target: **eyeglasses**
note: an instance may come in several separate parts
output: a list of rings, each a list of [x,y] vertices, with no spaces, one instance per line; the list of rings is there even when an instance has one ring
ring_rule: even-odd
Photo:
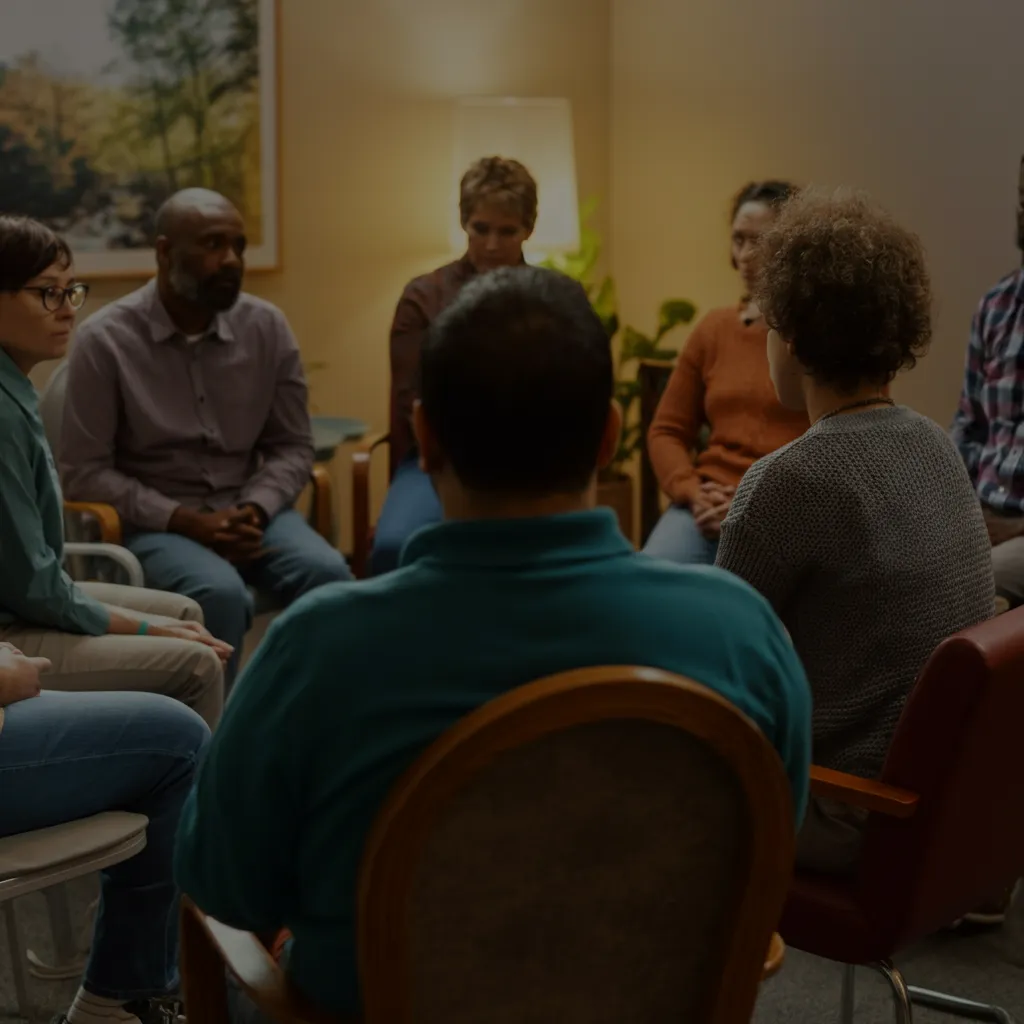
[[[66,300],[75,311],[83,307],[89,292],[89,285],[82,283],[77,283],[67,288],[56,286],[34,286],[22,287],[22,291],[33,292],[39,294],[43,307],[50,312],[55,312],[61,309]]]

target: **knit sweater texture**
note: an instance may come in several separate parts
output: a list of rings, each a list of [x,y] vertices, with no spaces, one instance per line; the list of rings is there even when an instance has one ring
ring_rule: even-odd
[[[717,564],[748,581],[770,601],[790,633],[810,680],[813,702],[813,757],[816,764],[866,777],[878,776],[904,703],[923,665],[941,640],[992,615],[995,595],[990,545],[978,500],[956,448],[937,423],[898,405],[819,419],[802,437],[755,463],[743,479],[722,528]]]

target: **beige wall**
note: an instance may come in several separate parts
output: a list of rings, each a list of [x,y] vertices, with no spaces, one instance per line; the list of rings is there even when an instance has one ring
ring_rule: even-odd
[[[612,262],[625,315],[648,327],[658,300],[673,294],[691,298],[703,309],[736,301],[737,282],[727,263],[728,198],[742,184],[753,177],[780,176],[824,184],[847,184],[866,189],[924,237],[934,278],[937,330],[931,354],[896,386],[900,398],[945,423],[950,418],[957,396],[970,317],[982,293],[1020,261],[1012,242],[1017,166],[1024,147],[1024,64],[1019,57],[1024,31],[1024,3],[1015,0],[777,0],[769,5],[737,0],[612,0]]]
[[[330,368],[311,374],[313,402],[321,413],[360,416],[378,430],[387,424],[388,327],[401,288],[409,278],[449,258],[447,207],[451,195],[452,99],[461,95],[569,96],[573,105],[580,193],[607,199],[609,0],[282,0],[282,143],[283,271],[249,276],[248,289],[280,305],[290,319],[308,361],[328,361]],[[138,282],[96,282],[90,308],[130,291]],[[335,467],[346,526],[348,519],[347,464]]]

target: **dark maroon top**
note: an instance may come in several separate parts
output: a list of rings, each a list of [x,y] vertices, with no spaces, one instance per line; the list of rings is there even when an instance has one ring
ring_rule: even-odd
[[[390,404],[391,470],[415,447],[410,418],[417,392],[420,353],[427,329],[433,321],[456,297],[464,284],[478,273],[467,256],[414,279],[405,287],[397,305],[390,336],[391,389]]]

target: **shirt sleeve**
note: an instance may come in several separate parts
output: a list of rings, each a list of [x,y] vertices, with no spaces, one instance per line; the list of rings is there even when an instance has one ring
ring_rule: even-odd
[[[60,442],[59,464],[65,495],[72,500],[100,502],[112,505],[122,520],[148,531],[164,532],[178,503],[115,467],[115,454],[120,404],[118,367],[114,358],[98,331],[91,330],[88,320],[81,329],[70,354]]]
[[[966,358],[963,384],[959,403],[952,426],[951,435],[960,452],[973,484],[977,484],[977,474],[984,445],[988,437],[988,425],[981,399],[981,392],[984,382],[984,332],[985,306],[984,301],[973,318]]]
[[[675,504],[688,505],[700,490],[700,484],[692,455],[705,421],[704,404],[704,358],[707,341],[706,334],[709,329],[703,324],[697,324],[678,359],[649,429],[647,442],[650,459],[661,488]]]
[[[389,344],[393,394],[396,407],[396,413],[405,423],[411,420],[414,402],[418,393],[418,382],[420,354],[429,323],[421,301],[413,288],[407,288],[398,303],[392,325]]]
[[[275,330],[278,336],[276,371],[273,382],[274,396],[271,409],[256,446],[263,459],[261,466],[242,489],[239,502],[256,504],[271,520],[283,509],[292,505],[309,481],[314,461],[314,451],[308,403],[308,389],[297,342],[283,315],[276,312]]]
[[[175,853],[175,875],[178,886],[207,913],[231,926],[257,932],[273,931],[286,926],[298,900],[297,849],[308,792],[306,761],[311,747],[319,745],[309,726],[321,719],[309,705],[309,680],[317,665],[304,646],[299,604],[278,618],[235,688],[180,818]]]
[[[766,473],[756,464],[743,478],[722,527],[715,564],[743,579],[766,598],[778,615],[782,614],[804,571],[804,565],[794,534],[799,532],[790,521],[778,523],[778,509],[787,510],[798,504],[796,480],[789,480],[782,463],[775,461]]]
[[[0,607],[33,626],[50,628],[70,633],[90,635],[104,635],[109,627],[110,615],[106,607],[78,588],[63,569],[59,555],[47,542],[32,483],[35,473],[26,448],[17,437],[7,437],[2,444],[3,456],[0,460],[0,601]]]

